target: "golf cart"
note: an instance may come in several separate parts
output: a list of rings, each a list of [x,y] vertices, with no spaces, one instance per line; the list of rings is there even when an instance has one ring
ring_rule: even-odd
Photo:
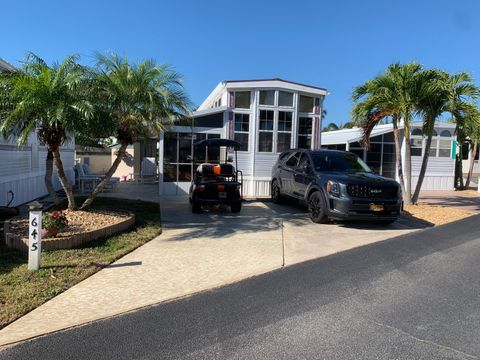
[[[202,206],[226,204],[230,206],[233,213],[237,213],[241,211],[243,174],[238,169],[237,150],[241,144],[232,140],[216,138],[212,138],[193,143],[193,167],[194,171],[189,193],[190,202],[193,214],[201,211]],[[208,154],[208,149],[217,148],[225,147],[225,155],[222,163],[221,157],[217,163],[209,163]],[[205,154],[205,158],[202,163],[197,163],[197,157],[200,152]],[[234,158],[230,155],[233,151],[235,155],[235,168],[232,164]],[[199,150],[205,147],[205,151]]]

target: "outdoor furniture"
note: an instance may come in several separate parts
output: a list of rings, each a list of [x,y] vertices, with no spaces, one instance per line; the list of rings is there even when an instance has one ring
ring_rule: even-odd
[[[88,168],[88,171],[91,172],[88,166],[80,164],[76,164],[75,167],[78,177],[77,179],[79,192],[82,194],[88,191],[93,191],[98,184],[106,177],[102,174],[87,174],[85,171],[85,167]],[[111,178],[107,184],[102,191],[106,191],[110,190],[116,192],[118,189],[119,178]]]
[[[136,180],[141,183],[153,183],[157,181],[158,181],[158,170],[156,162],[156,159],[153,157],[146,157],[142,159],[140,176],[135,176]]]

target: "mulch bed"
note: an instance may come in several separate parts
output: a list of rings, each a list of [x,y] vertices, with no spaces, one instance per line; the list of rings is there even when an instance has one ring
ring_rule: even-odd
[[[415,205],[405,205],[404,210],[407,214],[418,219],[425,221],[434,225],[440,225],[459,220],[477,214],[474,211],[460,208],[458,207],[451,207],[439,206],[421,203]]]
[[[87,232],[113,225],[125,220],[132,215],[127,212],[122,211],[104,210],[78,211],[64,210],[64,212],[68,221],[68,226],[57,234],[55,238],[69,237],[75,234]],[[23,215],[10,220],[10,225],[9,232],[12,233],[21,238],[27,238],[29,225],[28,222],[28,215]]]

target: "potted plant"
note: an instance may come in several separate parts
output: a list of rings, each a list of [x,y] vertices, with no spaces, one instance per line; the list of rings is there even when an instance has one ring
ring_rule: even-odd
[[[45,237],[55,237],[59,231],[63,229],[68,225],[68,221],[65,215],[62,211],[54,211],[52,212],[46,212],[43,217],[42,224],[43,229],[46,231]]]

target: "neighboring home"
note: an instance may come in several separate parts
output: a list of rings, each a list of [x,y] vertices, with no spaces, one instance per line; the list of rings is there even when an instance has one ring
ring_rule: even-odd
[[[44,195],[48,193],[44,183],[45,169],[45,162],[47,151],[46,147],[38,141],[36,134],[32,134],[25,146],[18,146],[15,139],[4,139],[0,134],[0,206],[6,205],[9,200],[8,191],[13,191],[15,198],[12,206],[25,203]],[[69,142],[61,148],[61,155],[66,174],[70,181],[74,183],[75,177],[73,168],[74,164],[74,146],[73,142]],[[0,59],[0,72],[11,71],[15,71],[14,67]],[[61,188],[58,178],[55,174],[52,181],[56,190]]]
[[[392,178],[396,178],[396,167],[395,148],[392,125],[377,125],[373,130],[370,137],[371,145],[369,151],[361,146],[362,132],[361,128],[355,128],[322,133],[322,147],[345,150],[355,153],[367,163],[373,170],[381,175]],[[443,122],[436,122],[434,130],[427,169],[422,187],[423,190],[454,190],[456,143],[455,124]],[[425,148],[426,138],[422,136],[422,123],[412,123],[411,130],[412,188],[416,185],[421,166],[422,158]],[[402,144],[402,155],[404,160],[404,127],[401,123],[399,132]]]
[[[280,152],[293,148],[302,148],[319,149],[321,142],[321,117],[323,102],[327,92],[324,88],[296,83],[276,78],[276,79],[224,81],[218,84],[194,114],[192,124],[178,124],[171,130],[160,135],[158,153],[160,194],[169,195],[179,195],[188,193],[193,170],[190,159],[194,142],[207,138],[219,137],[236,140],[242,144],[238,152],[239,170],[243,171],[244,185],[244,196],[270,196],[271,170]],[[208,148],[208,161],[213,162],[223,159],[225,152]],[[205,154],[201,155],[205,159]]]
[[[469,150],[471,146],[467,143],[463,146],[462,153],[462,169],[465,176],[468,172],[470,164],[471,158],[471,154]],[[480,146],[477,146],[477,151],[474,157],[474,160],[473,175],[479,176],[480,174],[479,154],[480,150]]]

